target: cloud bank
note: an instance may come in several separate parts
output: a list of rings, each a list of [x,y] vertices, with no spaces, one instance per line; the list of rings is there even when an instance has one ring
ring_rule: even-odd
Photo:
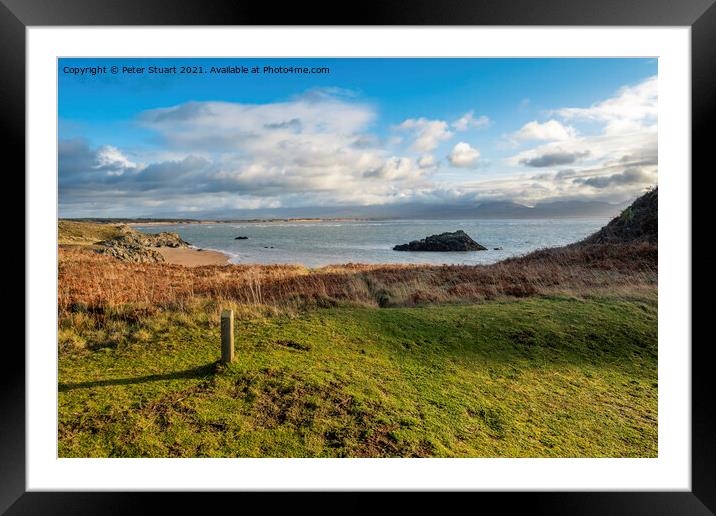
[[[590,106],[565,107],[550,111],[544,120],[526,120],[506,134],[518,148],[493,161],[483,133],[499,121],[469,111],[455,119],[433,118],[419,114],[380,129],[380,109],[352,94],[327,90],[313,91],[286,101],[262,104],[246,104],[231,102],[190,102],[139,112],[133,123],[153,136],[144,147],[124,148],[110,141],[97,144],[81,138],[59,140],[59,187],[61,216],[156,216],[207,211],[280,207],[359,205],[418,202],[472,203],[484,200],[512,200],[528,204],[556,199],[595,199],[620,202],[657,182],[657,82],[655,77],[625,87],[611,97]]]
[[[544,142],[519,152],[508,160],[509,164],[530,168],[559,169],[569,164],[570,169],[545,172],[537,176],[528,176],[536,192],[550,192],[549,197],[580,198],[621,199],[632,196],[657,183],[658,157],[658,110],[657,77],[651,77],[637,84],[623,87],[611,97],[588,107],[567,107],[552,111],[552,118],[544,122],[531,121],[511,135],[513,140]],[[588,135],[580,133],[568,123],[595,123],[599,130]],[[530,197],[534,199],[546,194],[538,193]]]

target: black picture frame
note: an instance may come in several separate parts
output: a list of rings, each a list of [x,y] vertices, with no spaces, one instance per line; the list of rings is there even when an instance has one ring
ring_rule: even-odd
[[[2,109],[2,147],[19,169],[25,165],[25,31],[28,26],[199,25],[462,25],[691,26],[692,102],[692,169],[704,174],[712,171],[710,132],[716,111],[716,7],[713,0],[602,0],[598,2],[585,0],[486,0],[469,2],[456,0],[398,2],[394,1],[366,1],[352,11],[348,4],[335,3],[327,7],[302,3],[285,3],[278,8],[272,4],[231,0],[187,1],[169,0],[0,0],[0,51],[1,57],[0,102]],[[0,393],[0,510],[12,514],[111,514],[148,512],[152,501],[159,497],[164,512],[208,507],[205,498],[210,496],[212,505],[226,502],[228,497],[243,496],[246,502],[275,505],[275,496],[269,493],[204,494],[199,500],[184,493],[134,493],[26,492],[25,437],[25,353],[12,339],[6,339]],[[709,394],[713,365],[708,359],[711,338],[692,342],[692,488],[691,492],[475,493],[480,503],[475,508],[499,504],[501,511],[527,506],[538,514],[712,514],[716,509],[715,405]],[[339,501],[315,500],[315,494],[305,493],[291,503],[321,512],[334,512],[340,502],[343,512],[372,510],[372,495],[352,493]],[[692,273],[704,273],[696,288],[705,293],[713,281],[708,272],[693,262]],[[413,494],[403,500],[405,510],[424,501],[422,494]],[[692,210],[694,229],[699,227],[700,216]],[[686,342],[671,345],[690,345]]]

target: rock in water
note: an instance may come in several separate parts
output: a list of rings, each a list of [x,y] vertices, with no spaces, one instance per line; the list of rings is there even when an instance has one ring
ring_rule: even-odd
[[[420,240],[414,240],[407,244],[396,245],[392,250],[401,251],[426,251],[439,252],[462,251],[474,251],[487,250],[487,248],[476,242],[462,230],[452,232],[448,232],[436,235],[432,235]]]

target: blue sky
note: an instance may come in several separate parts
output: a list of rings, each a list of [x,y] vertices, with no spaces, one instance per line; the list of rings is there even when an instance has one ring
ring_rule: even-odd
[[[644,59],[241,59],[60,59],[58,72],[60,212],[62,216],[169,216],[244,208],[403,203],[477,203],[489,200],[512,200],[528,204],[565,199],[590,199],[621,202],[656,182],[657,60]],[[215,74],[208,69],[228,65],[329,67],[326,74]],[[145,67],[144,73],[80,75],[69,70],[96,66]],[[203,74],[149,74],[147,67],[203,66]]]

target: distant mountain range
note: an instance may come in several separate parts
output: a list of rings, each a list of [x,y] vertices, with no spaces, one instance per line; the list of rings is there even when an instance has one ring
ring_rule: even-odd
[[[306,218],[327,219],[345,218],[406,219],[497,219],[505,218],[522,219],[596,217],[615,217],[627,206],[628,202],[617,204],[595,201],[575,201],[558,201],[541,203],[531,207],[510,201],[494,201],[475,204],[460,203],[451,205],[447,204],[429,204],[413,203],[361,206],[310,207],[253,209],[212,211],[177,214],[177,217],[162,216],[156,217],[145,216],[140,218],[90,218],[96,221],[178,221],[217,220],[225,221],[240,220]]]
[[[409,219],[422,218],[426,219],[485,218],[539,218],[612,217],[618,214],[629,203],[613,204],[595,201],[558,201],[538,204],[532,207],[509,201],[494,201],[477,204],[429,204],[413,203],[381,205],[258,209],[250,210],[233,210],[219,214],[202,214],[201,218],[224,219],[289,218],[376,218]]]

